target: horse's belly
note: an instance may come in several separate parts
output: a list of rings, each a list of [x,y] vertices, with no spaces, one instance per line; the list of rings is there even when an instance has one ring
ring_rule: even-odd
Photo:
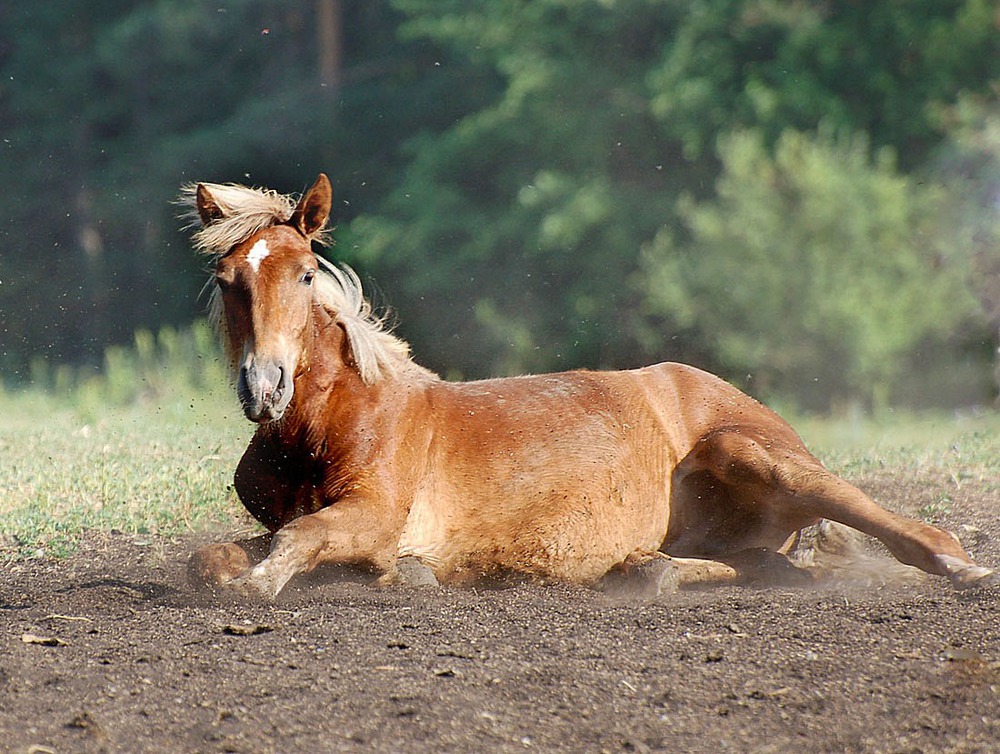
[[[659,411],[654,410],[638,373],[568,373],[561,375],[495,381],[441,389],[440,403],[452,402],[441,414],[425,459],[426,472],[413,500],[399,545],[400,554],[420,556],[443,579],[472,577],[495,570],[511,570],[580,583],[595,579],[636,551],[656,551],[664,540],[668,526],[671,473],[676,462],[676,444]]]
[[[597,579],[632,553],[656,551],[664,540],[668,522],[667,492],[663,483],[614,475],[605,468],[578,479],[540,480],[533,484],[496,485],[487,495],[464,486],[438,485],[436,489],[424,489],[415,497],[397,548],[399,556],[416,555],[432,568],[441,581],[468,581],[506,571],[530,574],[545,579],[583,583]]]

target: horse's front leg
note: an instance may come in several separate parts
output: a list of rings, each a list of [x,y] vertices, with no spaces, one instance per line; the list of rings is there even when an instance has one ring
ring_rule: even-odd
[[[322,564],[363,564],[386,570],[392,563],[395,556],[401,525],[393,525],[397,518],[383,506],[373,504],[363,499],[344,499],[313,514],[303,516],[288,523],[274,534],[268,556],[231,581],[228,586],[243,594],[273,599],[295,575],[308,572]]]
[[[242,574],[254,564],[262,560],[269,552],[273,535],[271,532],[251,538],[224,543],[217,543],[200,548],[190,557],[188,564],[188,575],[191,582],[197,585],[215,587],[224,586]]]

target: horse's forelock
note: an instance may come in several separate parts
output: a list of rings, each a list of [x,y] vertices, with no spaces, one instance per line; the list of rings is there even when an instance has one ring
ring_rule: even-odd
[[[234,246],[246,240],[261,230],[288,221],[296,207],[297,198],[270,190],[251,188],[235,184],[221,184],[203,183],[220,211],[222,218],[203,225],[197,209],[197,193],[199,184],[190,184],[183,186],[177,203],[184,208],[181,216],[189,221],[188,227],[194,229],[192,238],[195,249],[204,254],[215,257],[224,255]]]

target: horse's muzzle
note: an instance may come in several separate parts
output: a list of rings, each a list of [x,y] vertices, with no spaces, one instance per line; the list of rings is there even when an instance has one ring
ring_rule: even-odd
[[[260,360],[250,357],[240,369],[237,384],[237,393],[245,414],[249,420],[262,423],[280,419],[292,398],[293,385],[289,377],[289,371],[279,362],[267,360]]]

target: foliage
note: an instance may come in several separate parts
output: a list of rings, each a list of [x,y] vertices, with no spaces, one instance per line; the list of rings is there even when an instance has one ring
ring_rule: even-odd
[[[934,171],[946,177],[947,184],[953,189],[948,197],[952,212],[951,225],[957,240],[971,248],[970,263],[967,268],[969,287],[979,299],[982,310],[994,328],[1000,328],[1000,211],[1000,137],[1000,100],[967,95],[960,96],[954,106],[940,109],[939,118],[953,136],[932,163]],[[998,381],[1000,383],[1000,362],[997,363]]]
[[[29,382],[39,363],[99,367],[108,344],[128,344],[138,328],[182,327],[196,317],[203,272],[179,232],[170,201],[184,180],[240,181],[290,190],[307,186],[319,170],[331,172],[337,189],[338,255],[378,279],[403,318],[400,329],[428,365],[445,373],[471,376],[579,366],[631,366],[664,357],[735,369],[738,361],[703,333],[745,329],[722,315],[696,322],[647,293],[643,250],[689,249],[693,207],[711,208],[724,166],[713,147],[746,133],[759,134],[760,150],[774,161],[783,134],[854,133],[877,174],[884,148],[895,151],[911,218],[932,201],[915,184],[946,178],[949,197],[967,198],[967,165],[980,164],[975,196],[990,197],[1000,181],[988,135],[995,119],[1000,60],[995,4],[986,0],[896,3],[782,3],[771,0],[584,0],[339,0],[88,2],[52,0],[43,4],[8,4],[0,10],[0,171],[8,192],[0,220],[0,371],[6,381]],[[993,209],[989,201],[956,201],[950,221],[934,208],[930,248],[950,232],[974,252],[967,281],[988,317],[1000,322],[991,285],[996,257],[981,228]],[[882,381],[919,357],[914,326],[902,317],[907,333],[886,333],[885,367],[853,365],[834,387],[873,394],[863,374]],[[983,326],[950,314],[935,332],[933,346],[981,363],[988,355]],[[839,317],[801,329],[803,353],[836,342]],[[796,288],[769,269],[772,302]],[[879,351],[857,326],[845,343],[862,342],[870,362]],[[926,272],[917,264],[903,288],[917,287]],[[694,289],[677,294],[703,311]],[[906,259],[906,248],[885,251],[888,260]],[[867,301],[861,288],[846,298]]]
[[[980,3],[894,6],[807,5],[725,1],[694,3],[449,2],[404,1],[405,33],[425,37],[501,74],[505,86],[492,102],[441,133],[420,140],[412,163],[377,215],[362,216],[350,228],[363,260],[402,294],[392,296],[407,317],[402,326],[432,367],[476,375],[574,366],[630,366],[660,357],[690,360],[738,377],[751,369],[766,391],[785,390],[809,405],[829,405],[828,391],[869,400],[887,398],[887,386],[926,337],[944,338],[969,328],[971,300],[951,274],[962,260],[943,243],[950,229],[939,195],[898,171],[885,144],[903,150],[905,166],[921,163],[945,131],[935,108],[954,99],[958,87],[979,87],[999,70],[990,53],[997,40],[978,25],[986,11]],[[730,223],[731,247],[743,243],[740,224],[756,236],[732,275],[750,274],[741,303],[720,307],[719,264],[692,252],[690,235],[705,234],[711,186],[719,190],[735,179],[744,214]],[[799,210],[749,173],[781,149],[783,178],[810,203],[814,216],[787,224],[773,212]],[[756,158],[739,179],[716,177],[728,167],[725,156],[705,153],[704,143],[744,141],[753,132]],[[794,177],[799,156],[782,133],[818,134],[806,176]],[[757,270],[770,229],[778,233],[784,256],[768,255]],[[670,302],[654,289],[678,266]],[[793,245],[802,243],[807,267],[796,267]],[[918,291],[928,283],[930,302],[923,308]],[[696,206],[704,222],[692,228]],[[774,356],[773,375],[762,368]],[[840,146],[832,133],[849,134]],[[958,35],[968,47],[947,42]],[[720,208],[735,198],[718,197]]]
[[[381,269],[381,278],[401,292],[392,298],[414,323],[404,320],[403,329],[432,367],[475,375],[587,365],[605,366],[636,361],[630,342],[614,333],[629,326],[621,283],[632,269],[640,239],[653,233],[669,212],[669,146],[661,143],[648,111],[645,89],[646,65],[668,38],[678,11],[671,6],[638,2],[602,5],[558,2],[428,2],[409,0],[396,4],[409,15],[403,33],[428,38],[474,65],[502,76],[502,86],[485,106],[469,113],[444,132],[415,140],[413,159],[378,214],[362,217],[350,227],[365,264]]]
[[[788,3],[771,0],[705,0],[691,4],[673,44],[665,48],[662,62],[649,75],[656,92],[651,108],[669,131],[683,141],[686,153],[694,157],[711,148],[718,135],[734,129],[757,128],[772,142],[786,129],[813,130],[821,121],[838,130],[867,132],[876,147],[894,146],[908,168],[921,163],[942,134],[934,113],[934,105],[953,102],[958,91],[979,89],[1000,74],[1000,39],[996,32],[996,7],[987,0],[949,0],[945,2],[873,3]]]
[[[0,332],[0,370],[25,380],[29,360],[39,356],[50,362],[97,363],[107,343],[127,343],[136,328],[186,323],[197,315],[202,273],[178,227],[173,200],[182,181],[241,181],[293,190],[307,185],[322,168],[339,175],[338,217],[350,217],[352,202],[364,196],[374,203],[392,178],[399,146],[416,127],[429,128],[465,104],[471,95],[456,94],[443,103],[442,91],[459,92],[446,77],[422,79],[430,55],[421,44],[400,44],[395,38],[395,14],[385,2],[343,2],[341,23],[353,32],[342,41],[342,69],[336,86],[322,80],[317,60],[323,52],[313,7],[295,1],[231,0],[218,4],[168,0],[145,3],[96,2],[83,4],[58,1],[0,10],[0,127],[4,155],[0,165],[10,192],[0,224],[4,244],[0,294],[5,320]]]
[[[136,405],[183,399],[188,394],[196,395],[222,391],[230,379],[213,332],[205,321],[196,321],[188,330],[180,331],[168,326],[154,334],[144,330],[136,331],[131,347],[109,346],[105,351],[102,368],[98,369],[87,367],[75,368],[65,365],[51,368],[44,359],[37,359],[31,364],[32,389],[50,394],[75,410],[83,420],[93,420],[109,408],[127,408]]]
[[[758,132],[737,132],[720,139],[718,153],[722,168],[713,201],[682,200],[680,212],[686,233],[680,240],[665,231],[646,249],[643,280],[651,310],[667,315],[711,343],[726,372],[750,375],[762,392],[812,397],[817,401],[856,395],[883,406],[904,364],[903,356],[928,337],[947,332],[976,313],[975,302],[964,286],[968,259],[954,239],[946,237],[940,192],[897,174],[891,155],[883,151],[871,162],[865,138],[835,135],[829,128],[814,136],[786,130],[770,154]]]

